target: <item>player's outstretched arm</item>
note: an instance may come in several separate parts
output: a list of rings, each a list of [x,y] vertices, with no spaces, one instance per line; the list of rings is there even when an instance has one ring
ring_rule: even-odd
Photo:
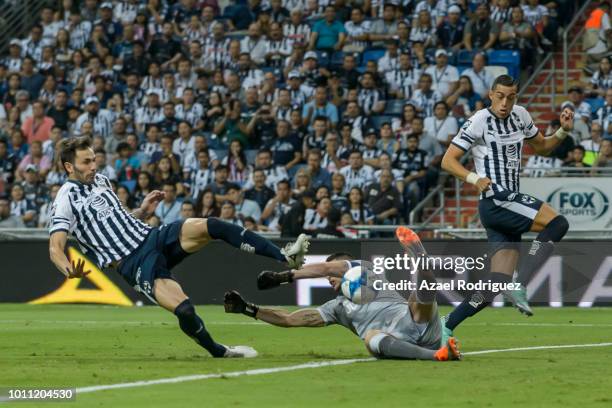
[[[56,267],[68,278],[80,278],[90,273],[90,271],[84,271],[84,260],[70,263],[65,253],[65,249],[67,241],[67,233],[64,231],[54,231],[50,237],[49,250],[50,258]]]
[[[319,312],[315,309],[301,309],[294,312],[289,312],[284,310],[264,308],[256,305],[247,301],[236,291],[225,292],[224,301],[225,313],[240,313],[280,327],[320,327],[326,325]]]
[[[342,277],[348,269],[348,264],[344,261],[332,261],[330,262],[318,263],[307,265],[298,270],[293,270],[280,272],[268,271],[264,271],[260,273],[257,279],[258,289],[262,290],[277,287],[283,284],[292,282],[298,279],[306,279],[326,277]]]
[[[477,174],[468,170],[461,164],[460,160],[465,153],[465,151],[452,143],[447,150],[441,162],[442,169],[460,179],[476,186],[481,193],[490,189],[491,181],[488,177],[481,177]]]
[[[547,156],[569,135],[573,127],[574,112],[569,108],[565,108],[560,116],[561,127],[553,134],[547,137],[546,137],[540,132],[534,137],[530,139],[527,139],[527,141],[538,155]]]

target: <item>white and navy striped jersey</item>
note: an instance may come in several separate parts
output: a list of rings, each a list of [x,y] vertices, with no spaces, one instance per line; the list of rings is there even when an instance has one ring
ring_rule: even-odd
[[[501,25],[506,22],[510,22],[511,18],[511,8],[508,7],[503,9],[497,6],[493,6],[491,9],[490,19],[495,22]]]
[[[344,25],[347,35],[348,36],[353,38],[359,36],[371,33],[371,22],[365,20],[357,24],[352,21],[347,21]],[[353,40],[349,44],[362,47],[365,49],[368,45],[368,41],[363,41]]]
[[[471,148],[474,159],[476,173],[481,177],[488,177],[492,182],[492,188],[485,193],[485,197],[490,197],[497,193],[502,193],[506,191],[519,192],[519,176],[521,168],[521,156],[523,141],[535,137],[539,132],[530,115],[524,107],[515,105],[510,115],[504,119],[497,118],[489,109],[479,110],[464,124],[457,135],[453,138],[452,143],[463,150],[468,152]]]
[[[80,131],[82,126],[85,122],[91,122],[95,133],[107,138],[110,136],[112,130],[114,118],[113,114],[108,110],[104,109],[100,109],[96,115],[93,115],[88,112],[81,114],[77,119],[75,126],[78,131]]]
[[[49,229],[50,234],[60,231],[65,231],[75,237],[84,253],[100,266],[105,267],[128,256],[144,242],[152,228],[126,212],[114,192],[107,177],[97,173],[94,182],[88,185],[69,179],[59,190],[51,211],[51,221]]]
[[[205,190],[206,186],[214,182],[214,170],[211,168],[199,168],[192,171],[190,175],[190,179],[189,184],[191,192],[191,195],[194,200],[197,199],[201,191]]]
[[[356,187],[362,189],[369,184],[374,181],[373,176],[373,168],[367,165],[363,165],[360,169],[356,170],[352,169],[350,165],[341,168],[339,172],[344,176],[345,180],[345,188],[344,192],[349,193],[351,188]]]
[[[310,38],[311,33],[311,29],[309,25],[304,23],[298,25],[294,25],[288,21],[283,27],[283,37],[289,39],[292,45],[296,43],[307,43]]]

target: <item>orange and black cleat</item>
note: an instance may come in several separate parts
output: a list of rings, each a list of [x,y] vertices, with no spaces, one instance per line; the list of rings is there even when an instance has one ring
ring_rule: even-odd
[[[454,337],[450,337],[445,345],[438,349],[434,355],[434,359],[438,361],[442,361],[461,360],[462,357],[458,347],[458,343]]]
[[[404,226],[399,226],[401,227],[396,228],[395,233],[396,237],[404,249],[411,252],[418,254],[425,254],[426,252],[421,242],[420,238],[416,232],[409,228]]]

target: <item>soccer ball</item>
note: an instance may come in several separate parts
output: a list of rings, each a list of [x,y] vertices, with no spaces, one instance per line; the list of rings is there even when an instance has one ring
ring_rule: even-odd
[[[355,266],[348,270],[344,275],[341,282],[341,291],[344,296],[352,302],[358,304],[366,303],[366,290],[367,278],[366,271],[360,266]],[[363,297],[362,294],[362,288],[363,290]]]

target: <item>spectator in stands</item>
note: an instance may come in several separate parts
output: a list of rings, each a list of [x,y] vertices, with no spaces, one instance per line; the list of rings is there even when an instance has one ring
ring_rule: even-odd
[[[432,85],[432,89],[440,94],[444,98],[448,97],[450,94],[454,93],[458,86],[459,74],[457,68],[448,64],[448,52],[444,49],[439,49],[435,51],[436,64],[427,68],[425,72],[429,74],[433,80]]]
[[[288,170],[292,168],[302,161],[302,154],[300,140],[297,136],[290,134],[290,123],[284,119],[276,120],[276,136],[270,143],[268,147],[273,155],[273,162],[284,167]]]
[[[121,204],[126,210],[126,211],[131,212],[134,208],[133,198],[129,190],[126,186],[122,185],[118,185],[116,189],[117,198],[118,198]]]
[[[314,235],[316,230],[324,229],[327,225],[329,212],[333,207],[331,206],[331,202],[329,198],[324,198],[317,203],[315,208],[306,208],[304,216],[304,221],[302,227],[305,233],[309,234]]]
[[[480,3],[476,10],[475,17],[467,23],[465,27],[463,44],[466,50],[471,51],[477,50],[484,51],[492,49],[496,42],[499,34],[499,25],[491,20],[489,14],[489,7],[487,3]]]
[[[593,122],[591,130],[591,138],[586,140],[581,141],[580,144],[584,149],[585,152],[583,160],[585,164],[592,166],[595,162],[599,154],[600,149],[600,145],[602,138],[603,133],[601,124],[597,122]]]
[[[227,195],[229,199],[234,205],[236,215],[242,219],[246,217],[252,217],[257,222],[259,222],[261,215],[261,210],[259,206],[255,201],[244,198],[244,192],[241,191],[239,187],[235,185],[231,185],[227,191]]]
[[[212,191],[207,189],[200,192],[197,198],[196,203],[196,216],[204,218],[213,217],[218,217],[220,210],[215,199],[215,195]]]
[[[36,166],[37,170],[44,179],[51,168],[52,164],[51,159],[43,154],[42,145],[41,141],[35,141],[31,143],[29,152],[20,162],[16,174],[16,180],[20,181],[24,179],[27,166],[32,165]]]
[[[493,0],[491,10],[491,19],[495,22],[501,27],[506,23],[511,20],[511,16],[512,10],[509,6],[510,6],[509,0]]]
[[[315,148],[308,151],[307,160],[307,170],[310,177],[311,184],[310,185],[311,188],[317,189],[321,186],[331,187],[331,177],[327,170],[321,167],[322,155],[320,149]]]
[[[366,224],[370,225],[374,224],[374,215],[369,208],[364,202],[363,192],[361,188],[354,187],[350,189],[348,196],[349,207],[348,209],[353,219],[354,223],[359,224]]]
[[[97,168],[97,173],[101,174],[105,176],[110,180],[117,181],[117,175],[114,167],[107,163],[107,154],[104,149],[100,148],[95,150],[95,160]]]
[[[250,171],[242,144],[239,140],[234,140],[230,143],[227,155],[222,159],[221,163],[228,168],[228,181],[239,186],[243,185],[248,180]]]
[[[392,159],[395,153],[392,155],[385,152],[381,153],[379,162],[380,164],[380,169],[376,170],[374,174],[374,179],[380,181],[382,171],[387,170],[391,171],[392,179],[391,183],[399,192],[403,191],[404,187],[403,182],[403,171],[392,166]]]
[[[382,114],[385,108],[385,103],[382,92],[378,89],[376,89],[376,82],[373,74],[369,72],[365,72],[362,76],[359,89],[357,102],[363,111],[364,115],[369,116],[371,115]]]
[[[32,116],[33,112],[32,110],[32,106],[30,103],[30,95],[28,91],[23,90],[23,85],[22,89],[17,92],[15,96],[15,105],[18,109],[19,113],[19,124],[24,123],[27,118]]]
[[[393,39],[393,36],[397,35],[398,27],[398,21],[396,18],[396,5],[392,3],[384,3],[384,8],[382,14],[382,18],[374,21],[371,28],[371,32],[369,38],[371,42],[371,46],[374,47],[383,48],[385,40]],[[381,0],[380,2],[381,6],[383,3]]]
[[[181,202],[176,199],[177,192],[175,183],[169,182],[163,182],[162,190],[164,194],[164,198],[158,205],[155,211],[155,215],[158,217],[162,224],[169,224],[180,219]]]
[[[154,166],[153,177],[156,185],[161,186],[164,184],[171,183],[175,185],[175,192],[182,196],[184,193],[184,187],[179,173],[175,173],[172,166],[170,158],[166,156],[161,158]],[[136,174],[134,174],[134,166],[132,165],[125,164],[123,168],[124,169],[126,180],[129,175],[129,180],[136,180]],[[118,172],[118,177],[120,182],[124,181],[121,177],[121,172]],[[115,169],[119,168],[116,164]]]
[[[20,75],[21,81],[21,89],[27,92],[28,96],[34,99],[38,97],[39,92],[45,80],[44,76],[34,70],[36,64],[34,59],[28,56],[23,58]],[[40,27],[32,29],[32,36],[40,32]],[[29,55],[31,55],[32,50],[26,46],[26,49]],[[34,44],[31,41],[30,44]]]
[[[6,197],[2,196],[0,198],[0,229],[5,228],[26,228],[21,216],[15,215],[11,212],[11,202]]]
[[[226,200],[221,205],[219,218],[224,221],[233,224],[243,227],[244,225],[240,217],[238,217],[234,203],[232,201]]]
[[[285,214],[287,214],[295,202],[295,200],[291,198],[291,191],[289,182],[285,180],[281,180],[277,185],[275,196],[270,199],[265,206],[262,213],[261,220],[267,226],[269,230],[276,231],[280,231],[281,227],[281,221]]]
[[[587,92],[593,93],[597,96],[602,97],[607,97],[607,92],[612,86],[612,67],[610,57],[603,57],[599,63],[598,69],[593,74],[591,78],[587,87]]]
[[[464,28],[465,26],[461,19],[461,9],[458,5],[454,4],[448,8],[448,16],[437,28],[436,32],[437,44],[445,49],[459,50],[463,45]]]
[[[400,215],[402,205],[400,192],[392,185],[393,179],[392,169],[388,168],[380,170],[379,181],[368,186],[365,190],[365,199],[368,206],[374,215],[376,224],[392,224],[396,222],[396,217]],[[389,159],[388,155],[385,156]]]
[[[63,89],[57,90],[53,104],[47,111],[47,116],[54,121],[54,126],[59,127],[63,131],[68,131],[68,111],[67,107],[68,97],[68,93]]]
[[[48,140],[51,129],[54,125],[54,120],[48,116],[45,115],[45,108],[43,102],[39,101],[35,101],[32,105],[32,116],[29,117],[23,122],[22,129],[26,137],[28,143],[32,143],[34,141],[40,141],[42,142]]]
[[[459,85],[455,92],[448,96],[445,101],[449,108],[450,106],[455,117],[470,117],[474,111],[481,109],[484,107],[481,96],[474,91],[470,77],[462,75],[459,79]]]
[[[458,126],[457,121],[453,116],[449,116],[449,112],[448,107],[444,101],[438,101],[434,107],[434,115],[425,119],[424,124],[424,129],[426,133],[437,140],[444,148],[448,147],[452,138],[455,137],[458,131]]]
[[[590,138],[589,137],[589,129],[591,114],[591,107],[589,103],[584,100],[583,89],[579,86],[573,86],[568,91],[569,99],[561,104],[561,111],[567,107],[568,107],[575,112],[574,121],[574,127],[572,132],[572,136],[576,142]]]
[[[582,145],[578,145],[574,147],[571,156],[572,158],[570,162],[566,164],[567,167],[571,167],[583,170],[589,168],[591,165],[584,163],[585,153],[585,149]],[[569,176],[584,176],[589,175],[584,171],[576,171],[568,170],[564,172],[564,175]]]
[[[431,16],[428,10],[424,9],[417,13],[417,17],[414,21],[413,26],[410,33],[410,40],[414,42],[418,42],[422,43],[424,48],[429,48],[434,46],[436,38],[435,36],[436,30],[433,24]]]
[[[555,157],[546,157],[535,154],[530,156],[525,167],[524,171],[524,175],[528,177],[548,177],[558,175],[560,174],[560,169],[564,163],[561,160]]]
[[[172,152],[173,136],[169,134],[163,134],[160,139],[160,147],[161,151],[155,152],[152,156],[151,160],[148,166],[148,170],[151,174],[155,173],[156,166],[161,159],[165,157],[169,159],[171,167],[173,173],[178,174],[181,172],[180,157]],[[126,137],[127,140],[127,134]]]
[[[494,80],[493,76],[485,70],[486,62],[486,56],[482,53],[475,53],[472,60],[472,67],[467,69],[462,72],[462,75],[470,78],[474,91],[484,99],[488,99],[488,93]]]
[[[412,120],[417,116],[417,111],[415,105],[411,102],[407,102],[402,109],[402,113],[401,118],[394,118],[392,122],[392,128],[397,138],[404,138],[412,132]]]
[[[138,176],[137,183],[134,192],[133,196],[134,202],[134,207],[139,209],[144,199],[154,188],[154,182],[152,177],[150,173],[146,171],[141,171]]]
[[[345,22],[344,25],[347,37],[343,51],[349,53],[362,53],[367,47],[369,38],[369,34],[371,30],[371,22],[366,20],[363,10],[358,7],[353,7],[350,16],[350,21]]]
[[[296,173],[294,179],[294,187],[292,192],[295,197],[300,196],[303,192],[311,189],[311,180],[309,172],[307,167],[301,167]]]
[[[336,20],[336,12],[334,6],[330,4],[325,7],[324,18],[313,25],[309,45],[310,50],[326,51],[331,55],[335,51],[341,51],[344,45],[346,38],[346,30],[341,22]]]
[[[182,202],[180,212],[180,218],[181,220],[185,220],[189,218],[194,218],[195,216],[195,210],[194,205],[191,201],[187,200],[186,200]]]
[[[215,169],[214,178],[215,176],[214,182],[207,186],[206,188],[212,191],[215,195],[215,200],[218,202],[223,202],[229,200],[228,191],[232,184],[228,180],[228,170],[227,166],[220,165]]]
[[[252,176],[254,186],[250,189],[246,190],[244,196],[246,199],[251,200],[257,203],[262,211],[270,199],[272,199],[275,195],[274,191],[270,187],[266,186],[266,177],[265,172],[261,169],[254,169]]]
[[[525,16],[525,20],[533,26],[537,34],[536,39],[539,45],[549,51],[551,47],[556,41],[557,33],[557,25],[555,21],[549,17],[549,13],[548,8],[544,5],[539,4],[538,0],[527,0],[525,5],[521,6]],[[540,47],[539,52],[543,51]]]
[[[225,116],[216,122],[213,131],[218,137],[223,144],[228,145],[231,140],[238,139],[243,143],[248,145],[248,141],[246,124],[241,119],[241,104],[239,100],[235,99],[231,99],[228,103],[225,109]]]
[[[424,190],[428,159],[427,154],[424,150],[419,149],[419,137],[415,134],[410,134],[406,140],[406,147],[399,150],[394,157],[393,166],[404,171],[403,178],[404,189],[403,193],[404,201],[405,218],[408,219],[409,214],[420,198]]]
[[[410,101],[416,109],[417,112],[425,117],[432,116],[433,114],[433,108],[436,102],[443,100],[442,96],[439,92],[432,89],[432,75],[424,73],[419,77],[418,87],[415,91]]]
[[[601,144],[601,148],[598,156],[593,166],[593,174],[602,173],[604,171],[598,171],[598,168],[612,167],[612,139],[606,139],[608,138],[602,140]]]
[[[354,187],[363,188],[373,181],[373,171],[372,167],[364,164],[362,152],[358,150],[354,150],[350,153],[349,160],[349,164],[341,169],[340,172],[345,180],[344,190],[347,192]]]
[[[524,15],[523,10],[519,7],[512,8],[510,21],[503,23],[499,37],[500,47],[501,49],[519,50],[521,59],[521,66],[523,68],[534,65],[535,61],[535,57],[534,52],[536,47],[534,39],[536,35],[532,27],[528,22],[524,20]]]
[[[0,137],[0,180],[7,184],[11,184],[14,178],[14,174],[17,164],[13,156],[9,152],[8,144],[6,140]]]
[[[38,220],[38,228],[48,228],[52,213],[53,209],[53,204],[58,192],[61,187],[61,184],[52,184],[49,190],[49,194],[44,203],[40,208]],[[19,228],[23,228],[26,226],[22,226]],[[0,228],[2,223],[0,221]]]
[[[26,199],[23,187],[19,184],[15,183],[11,189],[11,195],[10,214],[20,218],[23,223],[28,227],[35,227],[36,225],[38,213],[37,208],[35,203]]]

